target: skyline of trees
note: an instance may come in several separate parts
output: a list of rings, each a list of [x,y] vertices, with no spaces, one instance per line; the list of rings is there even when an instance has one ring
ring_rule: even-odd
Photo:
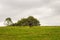
[[[30,16],[26,18],[21,18],[23,19],[19,20],[15,23],[13,23],[11,18],[9,17],[5,19],[5,22],[7,26],[31,26],[29,27],[34,26],[40,26],[40,24],[39,20],[38,20],[32,16]]]

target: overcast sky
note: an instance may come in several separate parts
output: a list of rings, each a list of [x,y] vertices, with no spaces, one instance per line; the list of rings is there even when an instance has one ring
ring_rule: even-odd
[[[58,25],[59,27],[60,23],[60,0],[0,0],[0,26],[4,24],[3,23],[5,19],[5,18],[10,17],[11,17],[14,22],[15,22],[20,19],[24,17],[33,16],[39,20],[42,26],[43,25]]]

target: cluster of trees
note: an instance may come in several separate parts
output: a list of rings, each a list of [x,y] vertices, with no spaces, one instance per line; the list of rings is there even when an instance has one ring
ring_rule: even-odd
[[[8,26],[31,26],[29,27],[36,26],[40,26],[40,24],[39,20],[38,20],[32,16],[27,17],[29,18],[23,18],[20,20],[19,20],[15,23],[12,22],[11,18],[6,18],[5,20],[5,24]]]

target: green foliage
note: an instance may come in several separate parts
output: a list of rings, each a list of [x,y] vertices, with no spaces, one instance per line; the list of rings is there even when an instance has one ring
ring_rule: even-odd
[[[24,18],[20,20],[16,23],[18,27],[19,26],[31,26],[29,27],[36,26],[40,26],[40,22],[35,18],[32,16],[27,17],[29,18]]]
[[[17,22],[17,25],[22,26],[27,26],[27,19],[25,18],[22,19]]]
[[[22,19],[17,21],[17,23],[13,23],[10,17],[6,18],[5,20],[5,24],[8,26],[28,26],[32,27],[33,26],[40,26],[40,24],[39,20],[38,20],[32,16],[27,17],[29,18],[22,18]]]
[[[31,26],[39,26],[40,24],[40,23],[37,19],[32,16],[30,16],[26,19],[28,19],[29,24],[31,24]]]
[[[54,26],[48,26],[46,27],[47,26],[40,27],[42,26],[31,27],[33,28],[27,27],[23,27],[17,26],[13,27],[15,26],[11,26],[7,27],[0,27],[0,40],[60,40],[60,27],[56,26],[52,27]]]
[[[6,18],[4,23],[6,24],[4,25],[8,25],[8,26],[12,24],[13,24],[13,23],[10,17],[9,17],[7,18]]]

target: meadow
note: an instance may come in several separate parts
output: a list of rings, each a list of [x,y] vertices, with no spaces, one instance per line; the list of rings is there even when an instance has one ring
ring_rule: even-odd
[[[0,27],[0,40],[60,40],[60,26],[43,26],[31,27],[31,28],[26,26],[26,27],[13,26],[9,26],[11,27]]]

